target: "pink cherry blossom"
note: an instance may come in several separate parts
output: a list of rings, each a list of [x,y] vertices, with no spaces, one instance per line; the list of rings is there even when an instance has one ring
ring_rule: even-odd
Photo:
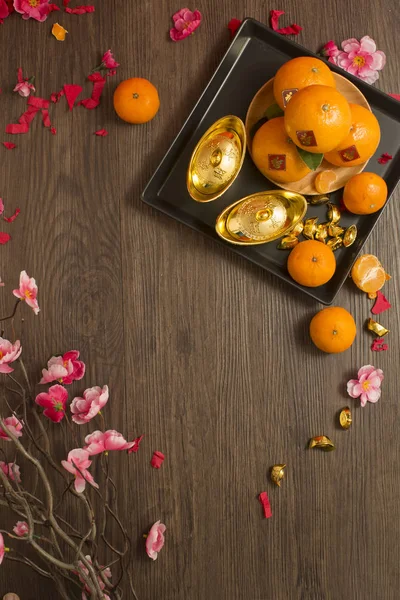
[[[14,436],[18,438],[22,436],[23,423],[18,420],[15,416],[11,416],[3,419],[4,423],[7,428]],[[0,438],[7,441],[11,441],[11,439],[5,431],[0,427]]]
[[[0,373],[10,373],[15,370],[8,365],[18,359],[22,351],[19,339],[13,344],[9,341],[1,337],[0,337]]]
[[[376,50],[376,44],[374,40],[368,36],[363,36],[360,41],[354,38],[347,39],[341,43],[343,51],[338,54],[337,59],[337,64],[348,72],[359,77],[370,84],[374,83],[379,77],[378,71],[382,70],[386,62],[386,56],[384,52]]]
[[[82,379],[85,373],[85,365],[82,361],[78,360],[80,353],[76,350],[72,350],[61,356],[54,356],[48,361],[47,368],[42,370],[42,378],[39,383],[42,384],[49,383],[57,380],[61,383],[65,384],[69,384],[76,380]]]
[[[55,423],[59,423],[64,418],[65,414],[66,405],[68,398],[68,391],[62,386],[57,384],[49,388],[48,393],[41,393],[36,396],[35,401],[41,407],[45,408],[43,414]]]
[[[23,537],[29,534],[29,527],[27,522],[23,521],[18,521],[14,527],[13,528],[14,533],[19,537]]]
[[[73,413],[72,420],[78,424],[84,424],[90,422],[100,411],[107,403],[109,398],[109,390],[107,384],[101,388],[97,386],[84,390],[83,397],[75,397],[70,406],[71,412]]]
[[[82,600],[87,600],[86,591],[90,594],[90,590],[86,584],[84,579],[78,571],[78,576],[80,580],[84,585],[84,590],[82,593]],[[105,568],[100,565],[99,567],[102,571],[103,576],[108,580],[112,578],[111,570],[109,567]],[[83,571],[86,575],[90,574],[87,568],[82,561],[78,561],[78,565],[81,571]],[[102,578],[98,574],[98,582],[101,590],[103,591],[106,587],[104,582]],[[90,555],[86,555],[85,558],[91,565],[92,563],[92,559]],[[110,600],[109,595],[104,595],[104,598]]]
[[[27,97],[32,93],[30,92],[35,92],[36,90],[33,84],[32,84],[27,81],[22,81],[24,82],[19,83],[18,82],[13,90],[14,92],[18,92],[19,95],[23,97]]]
[[[381,393],[380,387],[384,377],[382,370],[370,365],[365,365],[358,372],[358,379],[349,380],[347,383],[347,392],[352,398],[356,398],[360,397],[362,408],[366,405],[367,401],[374,403],[379,400]]]
[[[166,530],[166,526],[159,521],[157,521],[151,528],[148,535],[146,539],[146,551],[148,556],[154,560],[156,560],[161,549],[163,548],[165,540],[163,535]]]
[[[0,532],[0,564],[2,564],[4,558],[5,552],[8,552],[9,550],[9,549],[5,547],[3,535]]]
[[[4,18],[8,17],[9,13],[10,12],[7,4],[5,0],[0,0],[0,19],[4,19]]]
[[[201,23],[202,17],[201,13],[197,10],[192,12],[187,8],[183,8],[173,15],[172,18],[174,22],[174,27],[170,31],[170,36],[172,40],[176,42],[184,39],[193,33],[198,28]]]
[[[116,61],[110,49],[103,55],[102,60],[102,62],[107,69],[115,69],[120,66],[120,64],[116,62]]]
[[[84,449],[78,448],[70,451],[68,455],[67,461],[61,461],[62,466],[68,471],[75,476],[75,483],[74,481],[75,490],[79,493],[83,492],[86,486],[86,482],[97,488],[99,487],[87,469],[89,468],[92,462],[89,458],[89,453]]]
[[[85,437],[86,446],[84,448],[91,455],[95,455],[103,452],[107,452],[113,450],[128,450],[134,446],[135,442],[127,442],[121,433],[114,430],[109,430],[104,433],[98,430]]]
[[[337,46],[333,40],[329,40],[323,47],[320,53],[323,56],[328,58],[328,61],[334,64],[337,64],[337,56],[339,55],[340,51]]]
[[[40,22],[42,22],[46,20],[52,9],[49,6],[49,0],[14,0],[14,7],[16,11],[21,14],[23,19],[27,19],[32,18]]]
[[[20,471],[20,467],[15,463],[8,463],[8,464],[3,461],[0,461],[0,468],[3,472],[11,481],[15,481],[19,483],[21,482]]]
[[[21,271],[20,276],[19,289],[12,290],[14,295],[22,300],[26,301],[27,305],[31,307],[36,315],[38,314],[40,310],[38,305],[37,298],[37,293],[38,289],[34,278],[30,278],[25,271]]]

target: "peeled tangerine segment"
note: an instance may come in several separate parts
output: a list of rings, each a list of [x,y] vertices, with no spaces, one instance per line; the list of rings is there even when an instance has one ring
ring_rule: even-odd
[[[358,258],[353,267],[351,273],[352,278],[357,287],[368,294],[375,294],[378,290],[382,288],[385,283],[387,276],[385,271],[377,257],[369,254],[365,254]]]
[[[316,189],[318,193],[322,194],[326,193],[330,191],[337,178],[335,172],[331,170],[324,170],[317,174],[314,184]]]

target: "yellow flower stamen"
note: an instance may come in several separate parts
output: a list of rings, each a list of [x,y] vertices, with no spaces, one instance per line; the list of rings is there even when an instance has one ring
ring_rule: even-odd
[[[369,381],[367,380],[363,382],[362,386],[363,390],[367,391],[369,389],[370,385]]]
[[[361,67],[365,65],[365,58],[361,56],[358,55],[354,57],[353,61],[353,65],[356,66]]]
[[[28,2],[31,7],[35,7],[39,5],[40,0],[28,0]]]

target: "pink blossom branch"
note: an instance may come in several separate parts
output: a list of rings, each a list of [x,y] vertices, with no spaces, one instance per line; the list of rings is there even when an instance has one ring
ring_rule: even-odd
[[[0,318],[0,322],[1,322],[14,318],[15,315],[17,311],[18,307],[22,300],[18,299],[15,304],[13,311],[10,315],[6,317]]]

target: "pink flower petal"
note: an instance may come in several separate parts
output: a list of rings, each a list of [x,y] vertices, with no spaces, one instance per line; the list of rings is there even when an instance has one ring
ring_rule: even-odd
[[[386,56],[384,52],[382,51],[375,51],[371,56],[370,68],[376,70],[382,70],[386,63]]]
[[[351,39],[344,40],[341,45],[343,50],[348,53],[353,51],[357,52],[360,48],[360,43],[357,39],[353,38],[349,38]]]
[[[379,399],[381,395],[381,390],[379,389],[369,389],[366,394],[368,401],[372,403],[376,403]]]
[[[374,40],[368,36],[365,36],[361,38],[360,43],[360,49],[365,52],[370,53],[374,53],[376,50],[376,44]]]
[[[65,12],[71,14],[82,15],[86,13],[91,13],[95,12],[95,7],[92,5],[82,5],[72,9],[68,7],[65,8]]]
[[[361,407],[365,407],[367,403],[368,399],[368,397],[366,393],[362,393],[360,398],[361,406]]]
[[[97,136],[104,137],[108,135],[108,131],[105,129],[101,129],[96,131],[93,133]]]
[[[8,233],[2,232],[0,232],[0,245],[5,245],[11,238],[11,237]]]
[[[374,370],[375,372],[375,367],[371,365],[364,365],[364,366],[360,368],[357,375],[359,380],[364,376],[366,376],[366,379]]]
[[[337,57],[337,64],[341,67],[346,69],[347,68],[352,64],[352,60],[348,58],[348,54],[344,52],[341,52]]]

